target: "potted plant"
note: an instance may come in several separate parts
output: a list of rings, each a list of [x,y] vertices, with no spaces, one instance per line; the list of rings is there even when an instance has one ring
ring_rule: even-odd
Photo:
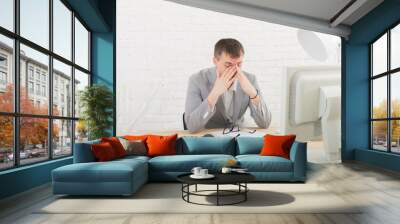
[[[88,134],[88,138],[91,140],[96,139],[107,136],[110,136],[110,134],[107,130],[112,126],[113,102],[113,95],[109,88],[102,84],[96,84],[87,87],[80,93],[79,104],[82,110],[81,118],[84,121],[79,124],[84,124],[87,128]]]

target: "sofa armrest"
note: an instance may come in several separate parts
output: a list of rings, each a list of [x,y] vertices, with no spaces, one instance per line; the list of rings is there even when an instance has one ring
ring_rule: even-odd
[[[307,166],[307,143],[305,142],[301,142],[295,141],[292,146],[290,152],[290,159],[293,163],[294,168],[293,175],[295,181],[304,181],[306,180]]]
[[[100,143],[100,141],[99,140],[95,140],[93,141],[92,141],[77,143],[74,144],[73,161],[73,163],[78,163],[95,162],[96,160],[91,150],[91,145],[94,144]]]

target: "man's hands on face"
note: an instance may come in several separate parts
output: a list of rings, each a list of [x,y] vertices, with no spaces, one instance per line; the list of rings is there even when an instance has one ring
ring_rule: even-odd
[[[233,83],[237,78],[237,67],[235,66],[231,66],[225,70],[222,74],[218,74],[212,90],[207,98],[210,106],[214,106],[218,100],[219,96],[226,92],[232,85]]]
[[[238,80],[240,85],[242,89],[249,97],[255,99],[250,100],[257,105],[260,99],[258,96],[254,98],[257,94],[257,90],[255,88],[248,79],[242,72],[240,67],[236,65],[231,66],[218,76],[215,82],[212,90],[209,95],[207,99],[210,106],[213,107],[216,103],[220,95],[221,95],[229,89],[236,80]]]
[[[257,95],[257,91],[245,75],[242,73],[241,68],[236,65],[237,74],[237,78],[241,87],[246,94],[251,98],[252,98]]]

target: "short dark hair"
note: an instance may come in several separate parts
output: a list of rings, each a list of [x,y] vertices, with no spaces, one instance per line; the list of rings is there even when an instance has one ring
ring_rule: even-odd
[[[214,51],[214,57],[220,56],[222,53],[223,52],[227,53],[229,55],[234,58],[237,58],[244,54],[244,49],[241,43],[235,39],[231,38],[224,38],[226,39],[221,39],[215,44]]]

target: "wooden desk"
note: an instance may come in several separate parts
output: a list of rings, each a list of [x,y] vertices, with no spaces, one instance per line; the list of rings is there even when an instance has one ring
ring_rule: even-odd
[[[179,130],[157,131],[135,131],[128,134],[131,135],[151,134],[164,135],[171,135],[177,133],[178,137],[185,136],[202,136],[207,134],[211,134],[215,136],[225,136],[222,134],[223,130],[222,128],[219,129],[206,129],[196,133],[191,133],[187,130]],[[279,134],[276,130],[257,128],[240,128],[240,132],[241,136],[263,136],[268,133],[269,134]],[[235,136],[239,133],[237,132],[233,132],[231,133],[224,135],[226,136]],[[256,130],[255,134],[251,134],[248,132]]]

